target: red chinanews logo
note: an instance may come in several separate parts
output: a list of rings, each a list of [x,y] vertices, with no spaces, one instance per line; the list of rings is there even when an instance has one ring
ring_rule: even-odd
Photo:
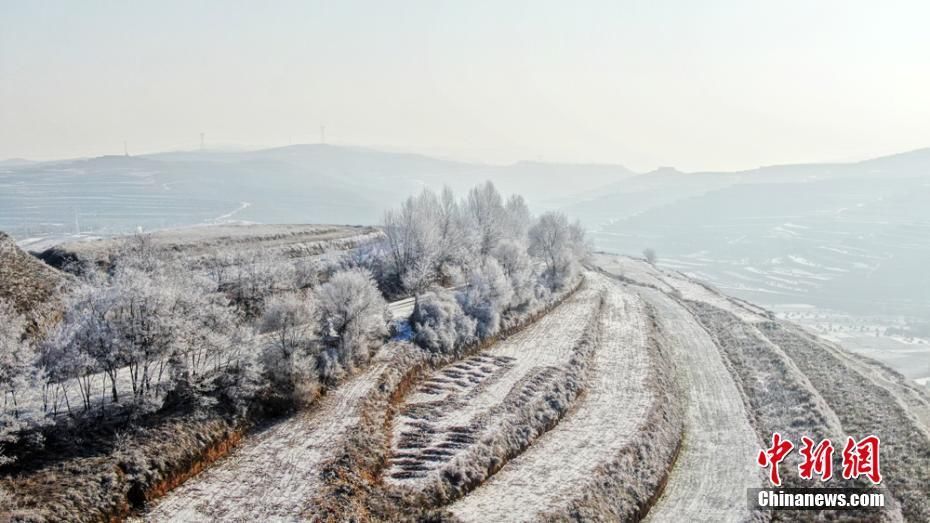
[[[880,440],[877,436],[869,435],[857,441],[852,437],[848,437],[842,452],[842,478],[851,479],[865,476],[874,484],[879,484],[882,480],[879,455]],[[832,460],[835,449],[830,439],[824,439],[815,445],[815,441],[807,437],[802,437],[800,450],[803,460],[798,466],[799,475],[802,479],[813,480],[816,474],[822,482],[829,481],[833,476],[833,465]],[[760,450],[757,459],[758,466],[769,469],[769,480],[775,486],[781,486],[781,479],[778,465],[794,450],[794,444],[775,431],[772,435],[772,444],[769,448]]]

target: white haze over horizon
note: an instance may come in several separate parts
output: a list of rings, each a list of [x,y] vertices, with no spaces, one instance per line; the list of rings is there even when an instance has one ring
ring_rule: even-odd
[[[930,145],[930,69],[928,65],[930,4],[914,1],[725,1],[453,2],[440,1],[252,2],[18,2],[0,0],[0,158],[54,159],[122,153],[125,140],[131,154],[198,147],[202,131],[209,145],[236,144],[257,148],[319,141],[320,125],[326,125],[327,142],[414,152],[495,164],[523,160],[622,164],[641,172],[667,164],[683,170],[731,170],[783,163],[860,160]]]

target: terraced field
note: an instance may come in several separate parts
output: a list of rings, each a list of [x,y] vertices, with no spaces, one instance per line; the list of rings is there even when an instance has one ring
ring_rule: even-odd
[[[588,281],[575,296],[527,329],[473,357],[445,367],[430,375],[403,405],[394,425],[394,452],[384,479],[389,486],[417,490],[439,489],[443,483],[451,483],[453,488],[460,488],[478,478],[456,478],[457,471],[472,469],[476,463],[468,463],[464,468],[461,460],[473,454],[491,455],[482,451],[482,443],[496,438],[514,428],[531,432],[542,427],[525,426],[517,421],[526,415],[525,407],[537,400],[558,396],[562,385],[570,379],[568,367],[588,324],[587,318],[597,313],[605,281]]]
[[[930,514],[930,437],[927,423],[930,407],[928,395],[891,370],[820,339],[754,305],[730,297],[678,273],[662,270],[635,259],[602,256],[596,260],[601,272],[588,271],[580,288],[548,313],[509,336],[455,358],[437,359],[424,355],[390,359],[396,348],[386,347],[373,366],[330,393],[318,408],[260,432],[227,458],[172,493],[145,515],[153,521],[276,520],[605,521],[793,521],[800,513],[751,511],[746,505],[746,488],[766,485],[764,471],[756,464],[755,455],[775,430],[796,441],[801,435],[835,439],[874,433],[883,437],[883,466],[895,505],[881,513],[838,512],[821,516],[839,520],[926,521]],[[796,454],[781,466],[788,486],[810,486],[796,474]]]
[[[588,376],[584,395],[579,398],[575,407],[562,421],[525,452],[507,464],[485,484],[451,507],[453,514],[462,521],[499,521],[516,519],[531,520],[562,510],[581,497],[599,466],[612,460],[625,447],[635,444],[634,436],[644,425],[651,405],[657,401],[657,395],[648,389],[646,381],[650,371],[650,358],[647,340],[650,331],[644,302],[635,295],[622,293],[615,284],[607,290],[605,308],[599,319],[600,342]]]

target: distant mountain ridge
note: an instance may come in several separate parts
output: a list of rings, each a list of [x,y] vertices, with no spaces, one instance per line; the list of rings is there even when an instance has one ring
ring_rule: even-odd
[[[710,282],[729,293],[768,306],[793,304],[859,315],[879,316],[890,322],[902,317],[917,330],[930,323],[930,275],[924,267],[930,258],[930,175],[930,149],[922,149],[858,162],[769,166],[746,171],[685,173],[663,170],[624,179],[565,206],[566,212],[581,219],[590,229],[598,247],[611,252],[637,254],[648,248],[658,251],[660,262]]]
[[[440,189],[447,184],[459,193],[486,180],[493,180],[503,193],[521,193],[536,210],[552,207],[571,193],[578,193],[636,174],[620,166],[523,162],[502,166],[458,162],[409,153],[385,152],[366,148],[313,144],[249,151],[182,151],[133,156],[107,156],[36,163],[0,169],[0,184],[12,188],[0,194],[0,227],[20,238],[82,232],[105,235],[189,225],[229,221],[272,223],[320,223],[373,224],[379,222],[386,206],[426,187]],[[573,180],[567,191],[564,181]]]
[[[100,235],[227,221],[271,223],[324,223],[373,224],[379,221],[387,202],[401,199],[426,187],[438,189],[447,184],[459,193],[485,180],[492,180],[503,193],[521,193],[535,211],[560,207],[593,227],[737,184],[809,181],[853,177],[907,178],[930,169],[930,149],[922,149],[860,162],[771,166],[735,172],[682,172],[672,168],[660,168],[648,173],[637,173],[620,165],[557,163],[525,161],[501,166],[446,160],[418,154],[322,144],[304,144],[249,151],[221,150],[174,151],[134,156],[113,156],[8,165],[0,169],[0,183],[11,189],[0,192],[0,227],[19,238],[91,231]]]

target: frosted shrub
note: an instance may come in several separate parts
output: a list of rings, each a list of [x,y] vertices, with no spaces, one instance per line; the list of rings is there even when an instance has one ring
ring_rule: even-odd
[[[241,415],[245,414],[247,407],[256,396],[263,382],[260,373],[259,366],[254,354],[249,351],[234,358],[224,367],[222,372],[215,378],[214,383],[218,398],[218,403],[235,413]]]
[[[274,391],[287,395],[292,394],[297,399],[312,397],[315,392],[316,379],[314,369],[315,364],[311,352],[311,346],[318,320],[318,315],[315,303],[308,298],[292,294],[271,298],[266,306],[261,323],[261,331],[269,334],[273,341],[263,348],[260,359],[264,375]]]
[[[335,356],[341,366],[348,368],[355,363],[367,360],[369,348],[374,342],[387,334],[387,313],[386,304],[370,272],[364,269],[350,269],[335,273],[330,280],[319,288],[317,296],[321,313],[320,331],[328,347],[335,349]]]
[[[475,337],[477,321],[465,314],[453,293],[446,291],[439,291],[425,295],[419,299],[410,320],[415,333],[414,340],[418,345],[434,352],[450,352],[473,341]]]
[[[294,263],[294,285],[296,289],[308,289],[319,285],[319,275],[323,269],[322,264],[316,260],[299,260]]]

